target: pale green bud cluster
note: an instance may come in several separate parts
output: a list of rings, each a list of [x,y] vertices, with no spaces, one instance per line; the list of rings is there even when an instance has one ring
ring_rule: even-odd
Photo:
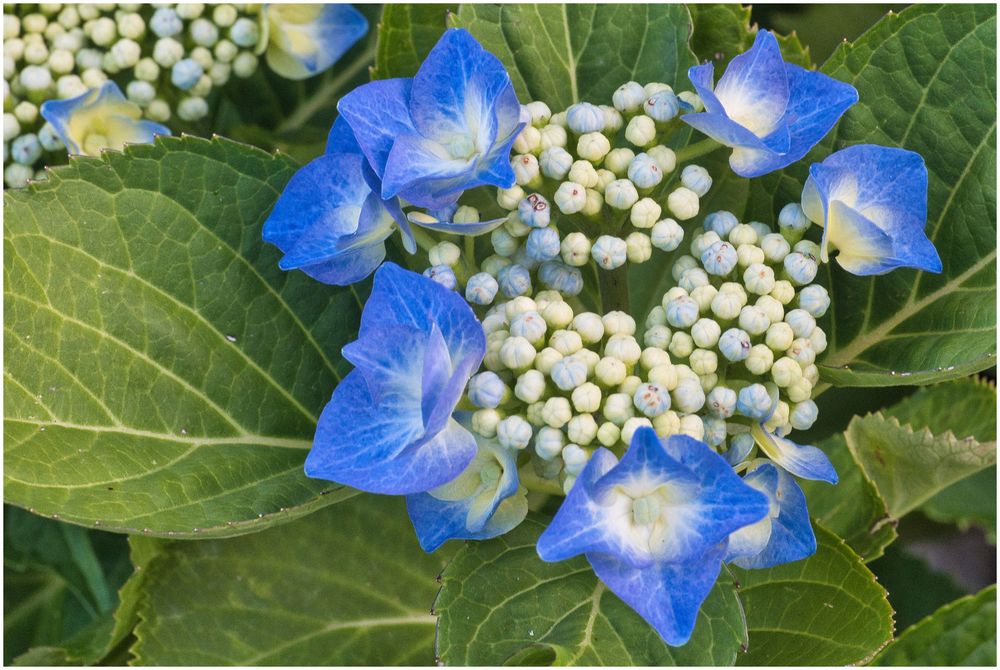
[[[73,98],[114,78],[128,99],[138,105],[147,119],[170,125],[170,121],[197,122],[208,116],[210,94],[234,77],[249,77],[258,69],[259,9],[241,4],[112,4],[4,5],[4,176],[7,187],[22,187],[28,178],[43,178],[42,165],[58,161],[65,150],[38,112],[45,100]]]

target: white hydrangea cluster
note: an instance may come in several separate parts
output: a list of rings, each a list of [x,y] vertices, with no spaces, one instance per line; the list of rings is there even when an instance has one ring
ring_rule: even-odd
[[[141,107],[146,118],[165,124],[175,117],[187,122],[197,122],[208,115],[210,91],[226,84],[232,76],[250,77],[259,66],[256,51],[260,37],[258,7],[241,4],[208,5],[191,3],[131,4],[42,4],[5,5],[3,17],[4,41],[4,179],[7,187],[23,186],[27,179],[43,176],[38,170],[65,150],[52,128],[39,115],[39,107],[44,100],[73,98],[113,78],[130,100]]]

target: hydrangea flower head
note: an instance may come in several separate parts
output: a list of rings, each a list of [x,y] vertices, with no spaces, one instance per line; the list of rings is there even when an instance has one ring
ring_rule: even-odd
[[[922,157],[910,151],[873,145],[855,145],[834,153],[821,163],[812,165],[802,196],[802,209],[810,219],[824,228],[820,258],[827,263],[830,244],[839,250],[836,261],[849,272],[858,275],[875,275],[884,274],[898,267],[909,267],[932,272],[941,272],[942,264],[935,247],[924,232],[927,214],[928,173]]]
[[[456,478],[476,456],[478,446],[472,434],[451,417],[468,381],[484,358],[486,347],[484,331],[471,309],[458,294],[421,275],[387,262],[375,274],[372,292],[363,310],[358,340],[344,347],[343,356],[356,366],[340,383],[321,415],[312,448],[305,462],[306,475],[337,482],[366,491],[390,494],[408,494],[429,491]]]
[[[327,153],[313,160],[294,175],[285,188],[264,225],[263,240],[279,247],[285,254],[278,265],[284,270],[299,269],[321,282],[339,285],[347,285],[363,279],[376,269],[385,257],[385,241],[399,223],[404,230],[404,242],[412,249],[412,238],[396,199],[383,201],[379,194],[379,185],[346,124],[338,119],[331,130]]]
[[[661,441],[652,428],[640,427],[634,433],[628,450],[620,462],[612,452],[600,447],[592,456],[548,528],[538,540],[537,551],[544,561],[559,561],[584,553],[600,579],[617,595],[647,620],[668,644],[678,645],[688,641],[700,606],[718,576],[729,535],[766,517],[769,511],[768,497],[743,482],[723,459],[702,442],[677,434]]]
[[[107,80],[101,87],[90,90],[76,97],[63,100],[50,100],[42,103],[40,113],[52,126],[71,154],[98,156],[101,149],[109,148],[120,149],[127,143],[151,143],[157,134],[170,135],[170,130],[163,125],[143,119],[140,107],[126,98],[116,83]]]
[[[730,164],[735,173],[745,177],[757,177],[789,165],[803,157],[833,126],[844,112],[859,99],[857,92],[851,85],[783,61],[777,39],[767,30],[760,30],[751,49],[733,59],[713,90],[712,82],[714,67],[711,62],[689,69],[689,77],[705,106],[705,112],[683,115],[683,120],[696,129],[733,149]]]
[[[487,51],[464,29],[449,29],[442,36],[413,78],[374,81],[356,89],[341,99],[338,109],[349,123],[372,167],[381,180],[383,198],[399,197],[412,204],[431,209],[440,209],[455,202],[463,190],[487,184],[508,188],[514,184],[515,175],[510,164],[510,148],[526,122],[508,74],[499,60]]]
[[[325,70],[331,66],[368,31],[368,22],[362,14],[348,4],[270,4],[263,7],[261,13],[262,38],[259,42],[259,50],[266,48],[266,60],[271,69],[280,75],[289,79],[298,80],[308,78]]]

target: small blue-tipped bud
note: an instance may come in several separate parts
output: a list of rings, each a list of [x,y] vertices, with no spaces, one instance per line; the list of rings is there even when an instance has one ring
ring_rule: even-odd
[[[583,290],[583,280],[581,272],[577,268],[568,266],[563,263],[555,261],[547,261],[539,267],[539,277],[544,285],[561,293],[568,296],[578,295]]]
[[[697,165],[688,165],[683,170],[681,176],[681,181],[684,186],[695,193],[699,198],[705,196],[711,188],[713,181],[706,169]]]
[[[23,165],[32,166],[42,156],[42,147],[36,135],[32,133],[29,133],[16,138],[13,142],[10,150],[11,156],[15,162]]]
[[[727,433],[727,425],[724,419],[716,417],[703,417],[704,435],[703,441],[711,447],[716,447],[720,445],[725,441]]]
[[[546,426],[539,429],[534,441],[534,447],[535,451],[540,458],[547,461],[554,459],[559,456],[562,451],[565,441],[563,432],[559,429]]]
[[[166,7],[161,7],[154,12],[149,24],[150,30],[159,38],[172,37],[182,31],[184,26],[183,22],[174,9]]]
[[[640,108],[647,97],[644,90],[643,86],[634,81],[630,81],[616,89],[612,97],[613,105],[618,111],[626,113],[631,113],[636,111]]]
[[[531,278],[528,269],[520,265],[514,264],[505,267],[500,270],[498,274],[498,281],[501,292],[509,298],[525,295],[531,291]]]
[[[679,101],[676,95],[671,91],[664,90],[653,94],[645,101],[643,109],[646,114],[657,122],[664,123],[673,119],[678,115],[679,109]]]
[[[689,293],[693,292],[697,287],[707,286],[711,284],[710,280],[706,272],[702,268],[697,267],[690,268],[683,272],[678,282],[678,286],[684,289]]]
[[[766,420],[772,408],[772,400],[767,388],[762,384],[756,383],[745,387],[739,391],[737,402],[737,412],[756,421],[762,421]]]
[[[706,400],[706,404],[709,414],[713,416],[725,419],[730,417],[735,413],[737,402],[737,393],[732,389],[722,386],[717,386],[709,392]]]
[[[739,223],[737,217],[729,211],[717,211],[706,216],[704,222],[704,227],[706,231],[714,231],[721,238],[727,238],[729,234]]]
[[[495,278],[488,273],[484,272],[480,272],[472,276],[467,283],[465,294],[467,301],[473,304],[482,305],[488,305],[493,302],[499,289],[499,285]]]
[[[729,450],[722,456],[731,466],[735,466],[743,462],[748,456],[755,445],[755,439],[748,433],[740,433],[731,440]]]
[[[543,175],[549,178],[557,180],[561,180],[565,179],[574,161],[573,156],[563,148],[559,147],[551,147],[544,150],[539,157],[539,163],[540,169]]]
[[[544,338],[547,328],[547,324],[540,314],[536,311],[529,310],[518,314],[511,320],[509,331],[510,335],[523,337],[533,344],[540,344]]]
[[[816,243],[809,240],[801,240],[792,247],[792,251],[800,253],[809,258],[814,260],[820,257],[821,253],[821,249]]]
[[[505,399],[509,392],[508,388],[496,373],[490,371],[486,371],[475,375],[469,381],[467,389],[467,395],[471,403],[479,408],[492,409],[500,405]]]
[[[694,300],[686,296],[681,296],[668,301],[664,306],[667,322],[672,326],[676,328],[690,328],[699,319],[699,306]]]
[[[798,302],[800,307],[816,318],[822,317],[826,312],[830,304],[830,298],[828,292],[823,286],[817,284],[804,287],[798,294]]]
[[[790,281],[794,284],[798,286],[809,284],[814,280],[818,271],[818,266],[815,260],[799,252],[793,252],[784,258],[783,265],[786,273]]]
[[[780,262],[791,252],[791,248],[787,240],[782,235],[775,233],[770,233],[763,236],[760,240],[759,245],[764,252],[766,260],[771,263],[776,263]]]
[[[429,268],[423,272],[423,276],[427,277],[438,283],[446,288],[453,291],[457,285],[457,278],[452,268],[446,265],[437,265]]]
[[[594,243],[591,249],[591,254],[598,266],[604,269],[609,270],[615,269],[622,266],[627,261],[627,243],[623,240],[619,238],[607,235],[601,235]]]
[[[672,395],[673,404],[675,408],[681,412],[692,414],[699,411],[705,405],[706,397],[704,391],[699,381],[695,378],[686,377],[680,380]]]
[[[528,236],[526,246],[526,254],[531,258],[540,262],[554,259],[559,256],[561,243],[558,231],[553,227],[546,228],[535,228]]]
[[[502,420],[497,426],[497,438],[501,445],[508,448],[519,449],[524,449],[530,443],[533,431],[530,424],[523,418],[517,415],[513,415]]]
[[[239,46],[244,47],[252,47],[256,45],[260,36],[259,29],[256,21],[243,16],[235,22],[230,28],[229,36],[232,41]]]
[[[807,338],[811,336],[816,327],[816,321],[814,316],[804,309],[799,308],[790,311],[785,315],[784,320],[791,328],[796,338]]]
[[[590,453],[576,444],[572,443],[565,446],[562,452],[562,456],[565,466],[565,471],[570,475],[578,475],[586,465],[590,457]]]
[[[809,430],[818,418],[818,408],[816,404],[813,400],[809,399],[795,404],[790,413],[789,418],[789,422],[795,430]]]
[[[521,200],[518,206],[518,214],[522,222],[527,225],[536,228],[544,228],[548,226],[551,218],[551,208],[547,199],[542,195],[533,193]]]
[[[195,86],[204,73],[202,66],[190,58],[186,58],[175,63],[171,70],[171,81],[174,86],[183,90],[187,90]]]
[[[641,384],[636,390],[633,396],[633,403],[636,409],[644,415],[650,418],[656,417],[670,409],[671,405],[671,400],[669,392],[665,389],[655,384]]]
[[[587,381],[587,366],[585,362],[571,355],[563,358],[554,364],[550,373],[550,376],[556,386],[563,391],[571,391],[580,386]]]
[[[736,250],[730,243],[723,241],[717,241],[701,254],[701,258],[702,264],[708,273],[719,276],[723,276],[727,275],[735,269],[738,261],[738,256]]]
[[[653,227],[650,235],[652,245],[658,249],[669,252],[678,248],[683,240],[684,236],[684,229],[673,219],[668,218],[657,222]]]
[[[778,221],[779,227],[783,230],[794,231],[799,235],[807,229],[811,223],[798,203],[789,203],[783,207],[779,214]]]
[[[51,124],[46,122],[39,131],[38,136],[39,141],[45,151],[55,151],[66,148],[64,144]]]
[[[745,360],[749,355],[752,346],[749,334],[738,328],[730,328],[721,335],[718,346],[720,351],[727,360],[734,362]]]
[[[773,234],[772,228],[766,224],[762,222],[756,221],[750,221],[748,225],[756,232],[758,236],[758,240],[769,234]]]
[[[605,123],[605,116],[601,109],[595,105],[587,102],[583,102],[572,105],[568,109],[566,115],[567,125],[571,131],[579,135],[594,132],[600,132],[604,129]]]
[[[663,172],[656,161],[652,157],[645,153],[640,153],[633,158],[628,167],[627,174],[629,179],[633,182],[636,187],[643,189],[651,188],[659,184],[663,178]]]

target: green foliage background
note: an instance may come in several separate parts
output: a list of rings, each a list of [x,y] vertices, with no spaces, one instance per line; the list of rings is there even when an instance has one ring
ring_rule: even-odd
[[[334,70],[293,86],[265,72],[221,101],[214,132],[236,139],[165,138],[98,159],[78,158],[27,190],[5,193],[4,661],[25,664],[585,664],[602,665],[995,664],[995,572],[974,576],[931,566],[927,544],[967,541],[988,558],[996,535],[996,393],[991,372],[996,352],[996,18],[993,6],[916,6],[876,21],[871,9],[836,8],[839,29],[827,20],[832,9],[750,9],[736,5],[390,5],[365,7],[374,29]],[[546,518],[538,514],[496,541],[450,545],[430,557],[419,550],[400,500],[366,495],[304,477],[301,468],[319,412],[347,367],[337,353],[354,336],[367,287],[328,287],[277,268],[278,251],[260,241],[261,224],[297,165],[321,152],[338,96],[369,77],[411,76],[447,24],[467,27],[508,66],[522,103],[537,96],[557,108],[582,98],[603,103],[624,80],[665,80],[683,89],[688,66],[709,58],[720,68],[753,41],[755,18],[783,33],[785,58],[855,84],[862,99],[801,165],[753,182],[730,175],[718,180],[704,207],[770,221],[781,204],[797,198],[806,165],[846,145],[869,141],[920,151],[931,173],[929,228],[946,266],[941,277],[905,270],[877,279],[854,278],[829,265],[827,281],[836,305],[825,325],[832,345],[823,362],[822,421],[811,431],[841,473],[840,485],[805,484],[820,544],[806,561],[759,571],[725,570],[703,608],[691,643],[667,648],[644,622],[598,582],[583,559],[545,565],[533,550]],[[668,256],[661,254],[633,274],[637,312],[671,285]],[[833,50],[827,36],[842,33],[854,40]],[[724,151],[704,163],[724,165]]]

